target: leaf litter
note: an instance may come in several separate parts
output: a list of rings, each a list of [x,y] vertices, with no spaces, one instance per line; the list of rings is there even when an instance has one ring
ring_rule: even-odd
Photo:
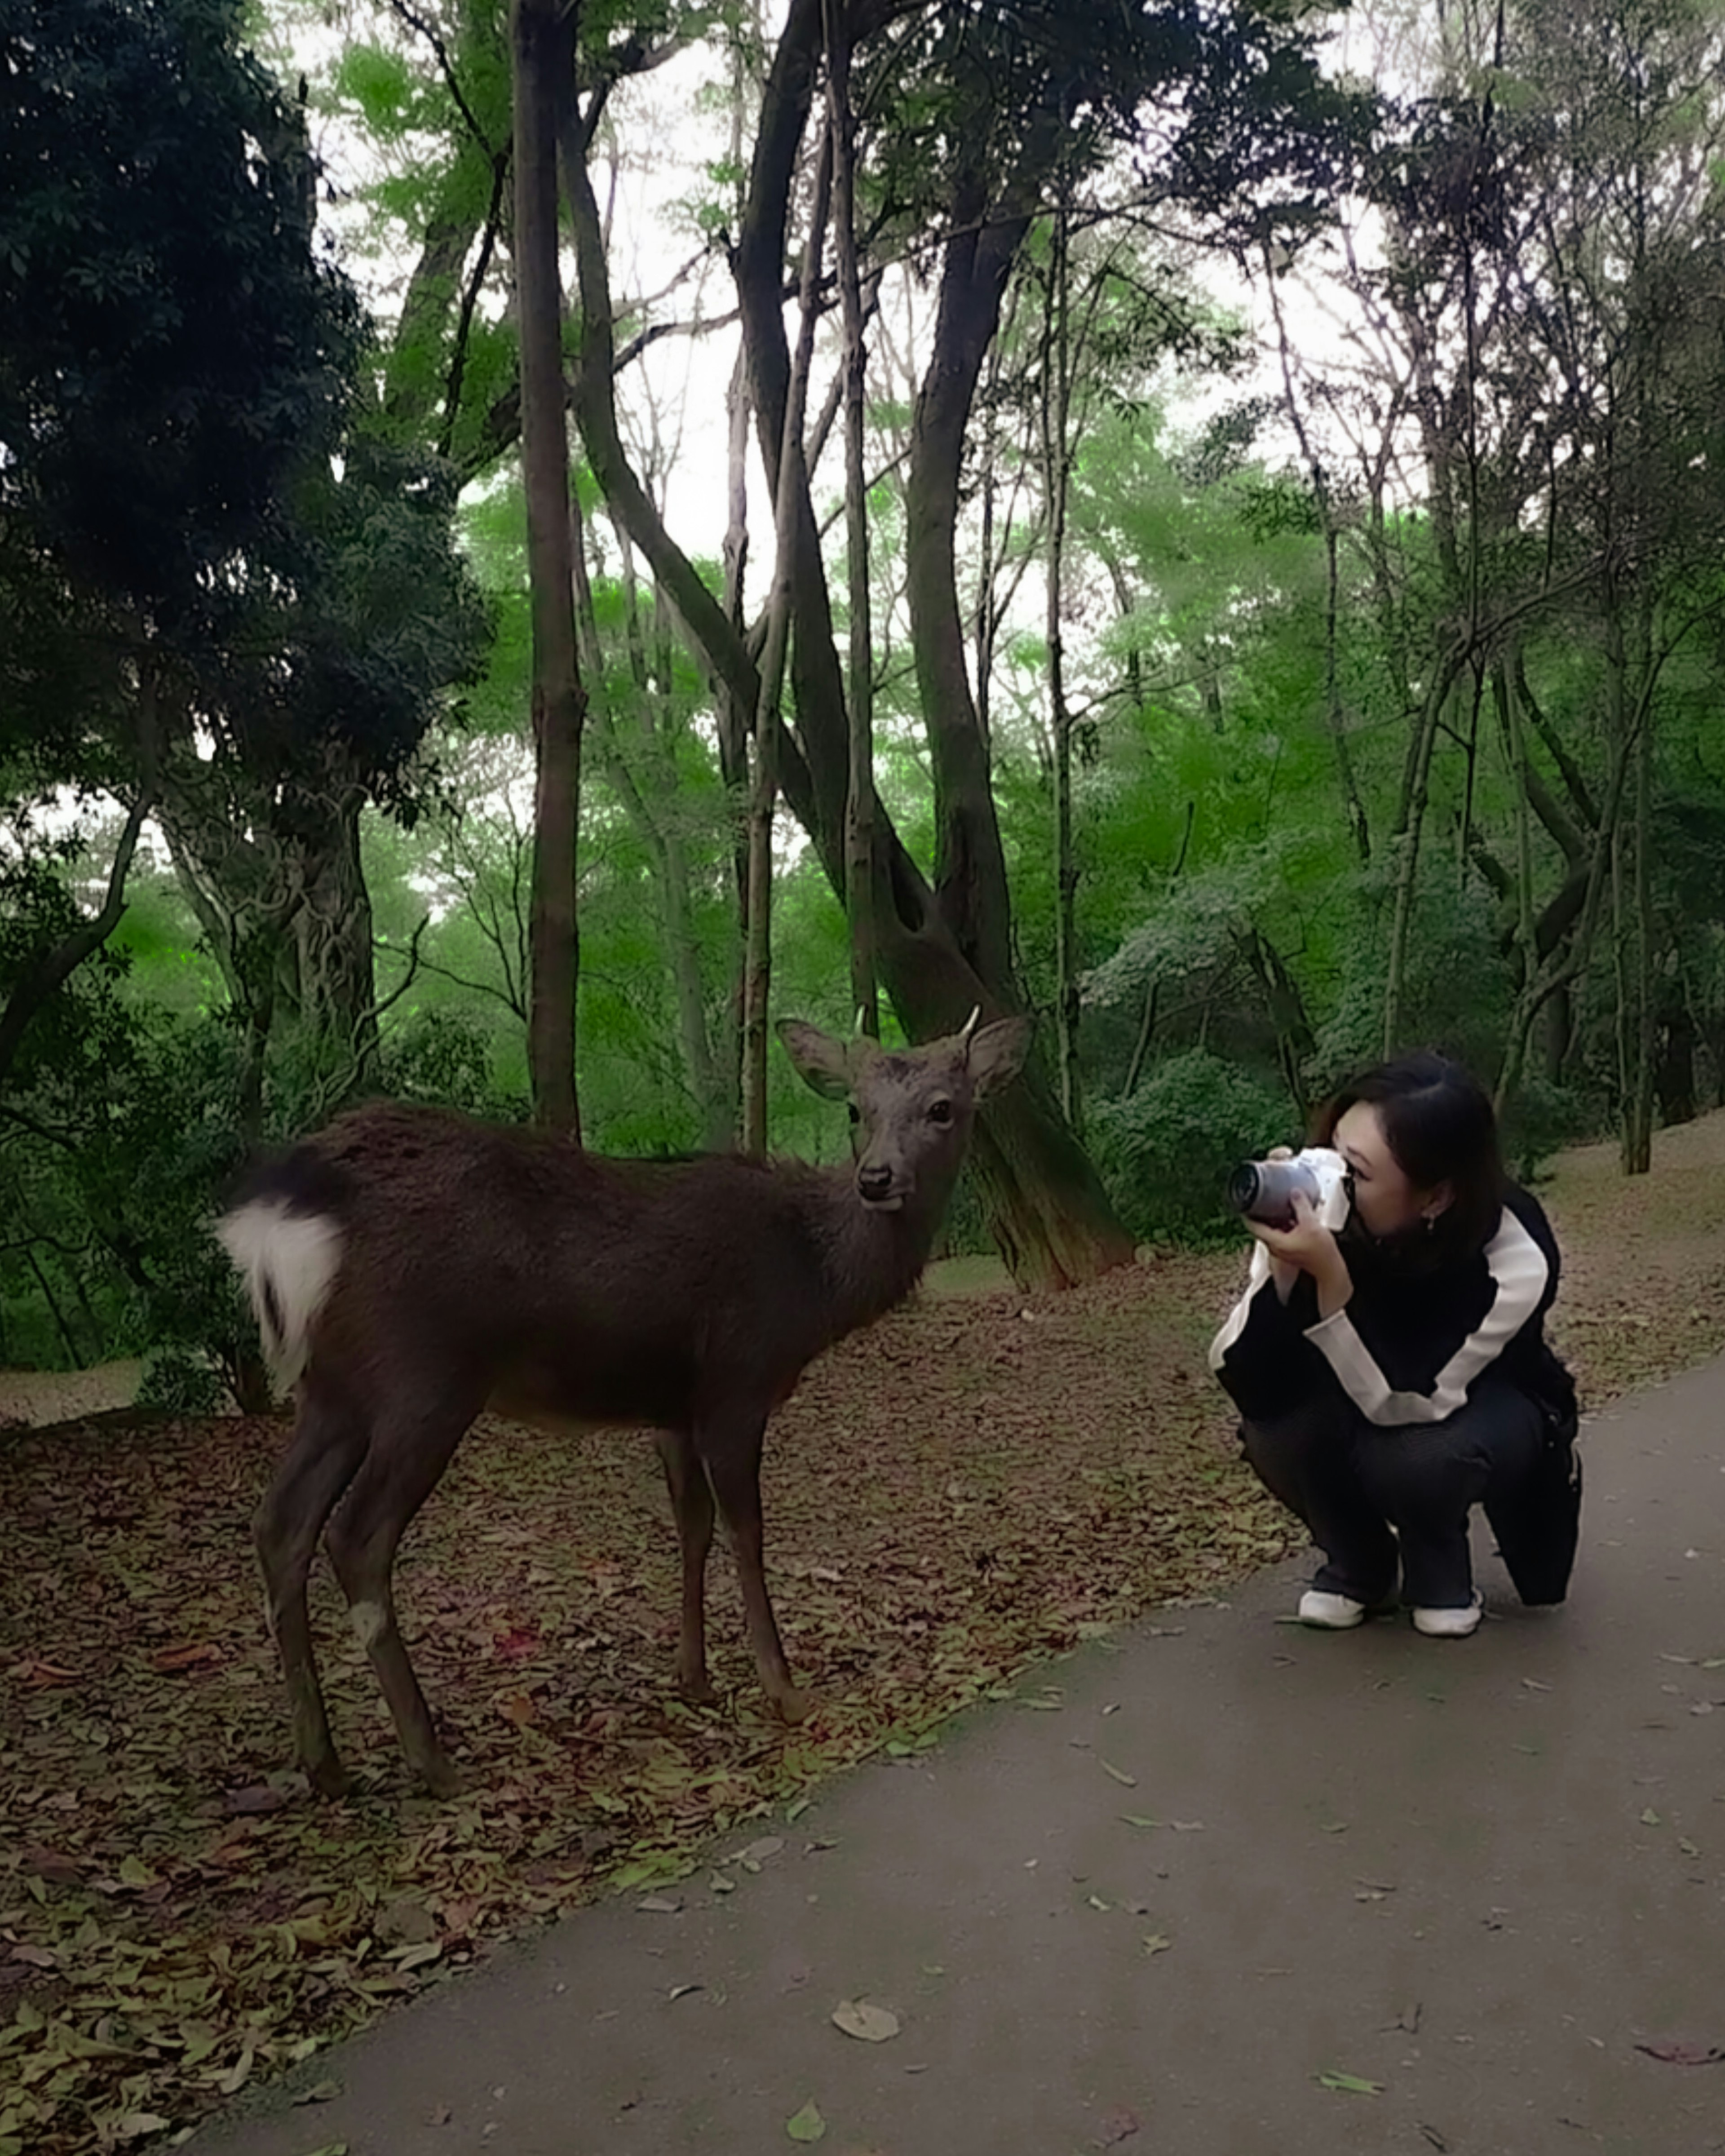
[[[900,2035],[901,2025],[898,2016],[890,2010],[859,1999],[841,1999],[829,2016],[834,2025],[850,2037],[873,2044],[886,2042]]]
[[[1239,1460],[1226,1403],[1204,1375],[1203,1349],[1240,1272],[1234,1255],[1161,1256],[1039,1305],[1032,1327],[1014,1293],[922,1297],[817,1364],[775,1421],[766,1457],[770,1568],[789,1653],[819,1707],[800,1729],[779,1728],[756,1695],[733,1575],[716,1552],[710,1593],[717,1708],[686,1705],[670,1685],[677,1599],[675,1545],[650,1444],[598,1432],[558,1444],[493,1421],[470,1435],[404,1550],[397,1576],[408,1640],[466,1779],[466,1795],[434,1805],[413,1784],[325,1567],[313,1573],[312,1614],[331,1712],[357,1793],[321,1804],[287,1768],[282,1687],[255,1602],[248,1521],[287,1437],[281,1419],[74,1422],[0,1440],[0,1635],[11,1643],[0,1705],[0,2132],[39,2156],[99,2156],[146,2118],[183,2128],[254,2080],[285,2074],[429,1982],[480,1960],[501,1940],[619,1887],[662,1896],[721,1835],[760,1866],[764,1821],[793,1819],[820,1781],[978,1700],[1025,1686],[1020,1704],[1055,1711],[1065,1702],[1036,1665],[1162,1605],[1202,1603],[1301,1541]],[[1555,1333],[1587,1383],[1590,1408],[1725,1348],[1714,1222],[1725,1200],[1725,1158],[1689,1159],[1685,1132],[1662,1134],[1655,1174],[1626,1185],[1589,1152],[1561,1166],[1549,1200],[1567,1250]],[[424,1910],[430,1936],[391,1941],[382,1912],[406,1899]],[[1647,1282],[1643,1309],[1623,1309],[1623,1279]]]

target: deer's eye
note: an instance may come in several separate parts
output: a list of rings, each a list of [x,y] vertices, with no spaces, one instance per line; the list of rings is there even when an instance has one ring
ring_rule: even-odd
[[[850,1122],[854,1127],[860,1122],[860,1110],[855,1102],[848,1103],[848,1114]]]
[[[931,1102],[928,1111],[929,1119],[937,1125],[951,1125],[953,1115],[953,1107],[950,1100],[941,1098]]]

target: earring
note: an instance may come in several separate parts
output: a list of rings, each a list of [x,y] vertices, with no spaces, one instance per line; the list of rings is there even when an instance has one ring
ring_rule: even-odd
[[[1429,1235],[1434,1233],[1436,1225],[1437,1215],[1434,1214],[1428,1214],[1423,1217],[1425,1233]]]

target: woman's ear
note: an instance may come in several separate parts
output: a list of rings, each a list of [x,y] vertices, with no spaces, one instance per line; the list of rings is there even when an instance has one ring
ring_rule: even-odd
[[[1420,1210],[1428,1226],[1432,1225],[1454,1204],[1454,1185],[1446,1178],[1425,1194],[1421,1202]]]

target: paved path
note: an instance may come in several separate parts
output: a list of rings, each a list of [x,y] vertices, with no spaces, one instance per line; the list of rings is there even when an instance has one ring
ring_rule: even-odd
[[[1180,1611],[1047,1669],[1058,1708],[979,1711],[913,1764],[877,1764],[835,1785],[726,1896],[711,1893],[706,1867],[680,1888],[678,1913],[642,1912],[634,1896],[582,1912],[313,2062],[302,2078],[341,2080],[335,2102],[227,2118],[193,2140],[194,2156],[300,2156],[345,2141],[352,2156],[762,2156],[793,2148],[786,2123],[812,2097],[827,2123],[822,2156],[1061,2156],[1100,2146],[1131,2156],[1681,2156],[1725,2148],[1725,2066],[1664,2063],[1636,2048],[1671,2039],[1725,2044],[1725,1363],[1640,1397],[1589,1425],[1584,1550],[1572,1604],[1557,1614],[1521,1612],[1495,1559],[1480,1563],[1493,1620],[1467,1643],[1424,1641],[1404,1623],[1324,1636],[1281,1624],[1299,1567],[1259,1577],[1222,1605]],[[848,2039],[827,2018],[839,1999],[860,1996],[895,2010],[902,2032],[879,2046]],[[1325,2088],[1330,2071],[1382,2084],[1378,2095]]]

